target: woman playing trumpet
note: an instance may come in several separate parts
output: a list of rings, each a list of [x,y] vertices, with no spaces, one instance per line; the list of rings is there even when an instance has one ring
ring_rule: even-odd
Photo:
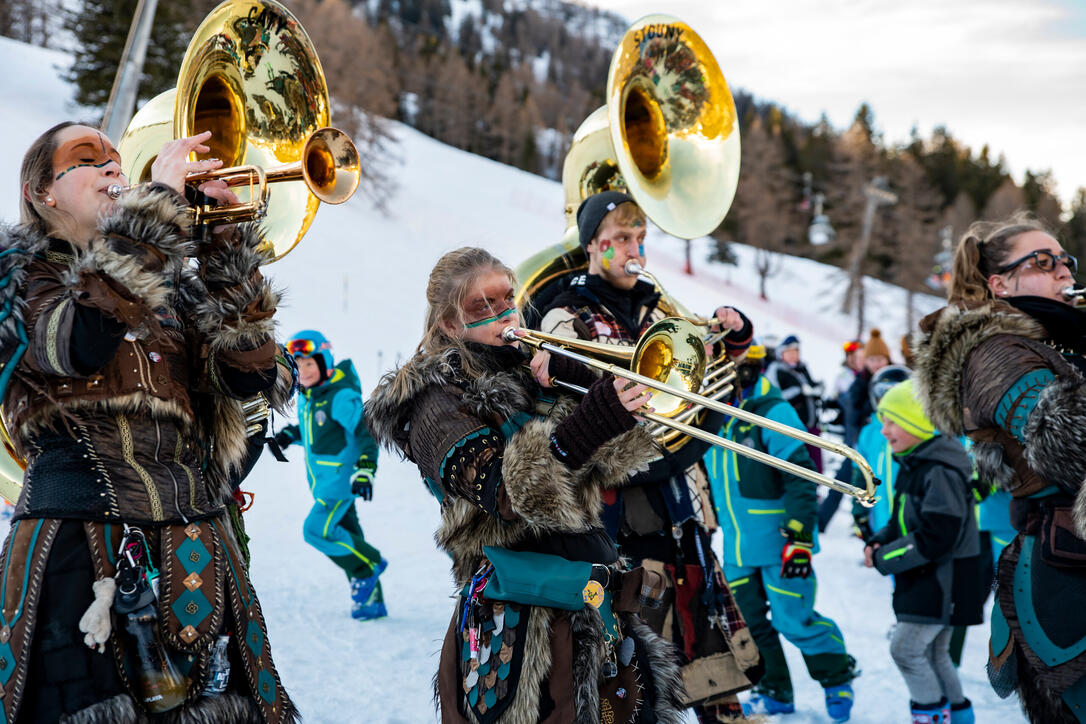
[[[3,557],[2,655],[16,670],[5,672],[1,704],[6,721],[53,721],[73,715],[80,721],[134,722],[167,709],[179,721],[293,721],[296,713],[275,672],[258,602],[248,580],[231,487],[246,468],[251,450],[240,400],[261,395],[276,408],[289,401],[291,379],[271,334],[278,296],[258,271],[260,234],[252,227],[219,227],[198,247],[191,240],[190,214],[182,194],[187,175],[220,167],[217,160],[188,161],[190,152],[206,152],[209,132],[165,144],[153,166],[151,183],[129,191],[114,202],[106,188],[124,182],[118,152],[98,130],[64,122],[46,131],[27,151],[22,164],[21,223],[0,230],[0,348],[4,419],[27,470]],[[213,181],[200,189],[209,197],[232,202],[233,194]]]

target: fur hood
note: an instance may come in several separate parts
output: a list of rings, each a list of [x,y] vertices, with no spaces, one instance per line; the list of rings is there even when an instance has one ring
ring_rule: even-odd
[[[484,364],[482,374],[474,380],[465,380],[461,372],[458,349],[449,349],[438,355],[417,354],[397,369],[384,375],[372,393],[367,397],[365,414],[368,427],[378,444],[403,455],[402,446],[405,440],[405,427],[421,394],[432,386],[453,386],[463,390],[462,400],[469,412],[482,419],[508,419],[518,412],[531,410],[534,402],[530,391],[534,389],[535,383],[529,371],[523,367],[502,365],[488,355],[480,355],[480,361]]]
[[[911,341],[916,356],[914,377],[917,391],[926,413],[940,431],[956,436],[965,434],[963,422],[962,380],[968,356],[979,344],[996,335],[1011,335],[1039,341],[1046,337],[1046,331],[1035,319],[1000,301],[965,310],[951,305],[930,314],[921,321],[920,328]]]

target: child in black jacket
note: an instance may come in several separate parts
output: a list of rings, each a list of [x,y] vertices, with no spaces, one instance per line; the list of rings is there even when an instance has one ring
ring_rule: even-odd
[[[909,688],[913,724],[973,724],[974,715],[948,651],[953,625],[973,625],[982,622],[979,537],[970,497],[971,462],[958,440],[938,434],[914,395],[913,382],[909,379],[888,390],[877,406],[882,430],[901,466],[896,483],[891,521],[871,538],[865,549],[865,564],[895,578],[893,605],[897,620],[891,640],[891,653]]]

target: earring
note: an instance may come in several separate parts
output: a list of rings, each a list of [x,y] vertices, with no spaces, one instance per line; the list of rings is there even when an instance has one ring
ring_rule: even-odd
[[[50,196],[46,196],[44,200],[45,204],[49,206],[54,206],[55,204],[55,200]]]

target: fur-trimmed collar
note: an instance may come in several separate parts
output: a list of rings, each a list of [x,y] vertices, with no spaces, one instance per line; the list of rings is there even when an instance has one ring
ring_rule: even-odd
[[[453,386],[463,390],[462,401],[468,411],[483,419],[508,419],[518,412],[531,410],[534,404],[535,382],[527,368],[522,366],[509,366],[509,360],[476,355],[484,370],[477,378],[466,379],[461,371],[459,351],[455,349],[448,349],[439,354],[417,354],[397,369],[385,374],[368,398],[365,407],[366,422],[376,441],[387,448],[393,449],[401,446],[406,422],[410,417],[417,398],[431,386]]]
[[[920,322],[920,332],[915,334],[912,343],[916,354],[914,375],[919,396],[927,414],[938,429],[952,435],[964,435],[962,397],[962,380],[966,362],[970,353],[976,346],[995,335],[1008,334],[1039,341],[1044,339],[1047,334],[1043,326],[1031,317],[999,301],[967,309],[951,305],[930,314]]]

